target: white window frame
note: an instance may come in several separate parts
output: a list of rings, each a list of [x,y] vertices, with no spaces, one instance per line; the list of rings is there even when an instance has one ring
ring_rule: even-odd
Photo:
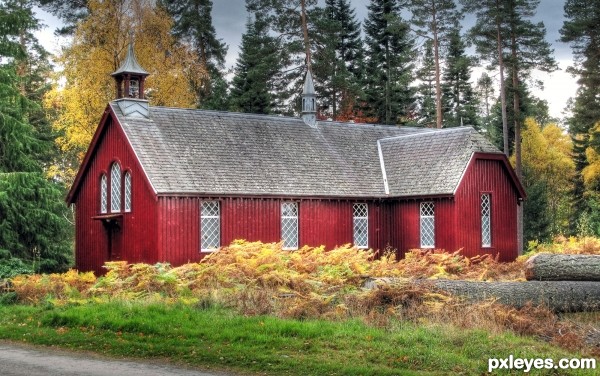
[[[219,201],[204,201],[201,203],[200,228],[200,242],[201,252],[207,253],[217,251],[221,245],[221,228],[220,217],[221,213],[220,206],[221,206]],[[213,237],[216,243],[208,244],[209,240],[213,240]],[[207,213],[209,206],[212,206],[210,213]],[[216,204],[216,216],[213,209]],[[212,239],[206,239],[209,234]],[[207,233],[210,229],[210,234]]]
[[[353,242],[355,246],[360,249],[368,249],[369,240],[368,211],[368,203],[354,203],[353,206]],[[364,231],[364,238],[361,234],[360,231]]]
[[[420,248],[431,249],[435,248],[435,203],[431,201],[421,202],[419,207],[420,211]],[[431,224],[428,223],[431,221]],[[427,240],[431,240],[430,242]]]
[[[298,202],[286,201],[281,202],[281,230],[282,250],[297,250],[299,247],[299,207]],[[295,215],[283,215],[287,212],[286,208],[288,207],[295,208]]]
[[[492,248],[492,224],[491,219],[492,201],[490,192],[485,192],[480,195],[481,223],[481,246],[484,248]]]
[[[110,184],[111,188],[110,199],[110,209],[111,213],[117,213],[121,211],[122,200],[121,183],[121,168],[118,162],[114,162],[111,167],[110,176]]]
[[[100,181],[100,213],[105,215],[108,211],[108,181],[107,177],[105,173],[104,172],[101,176]]]
[[[131,173],[130,171],[126,171],[124,175],[123,182],[124,180],[124,211],[127,212],[131,212],[132,210],[132,180]]]

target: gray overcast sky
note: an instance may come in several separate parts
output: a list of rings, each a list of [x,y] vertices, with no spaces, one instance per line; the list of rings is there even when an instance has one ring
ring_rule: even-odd
[[[563,12],[564,0],[541,0],[534,21],[544,21],[547,31],[547,39],[554,47],[556,60],[558,61],[561,71],[550,74],[542,73],[535,73],[534,77],[543,81],[545,89],[541,91],[534,91],[537,96],[547,100],[551,106],[551,116],[562,117],[561,113],[569,97],[574,96],[577,87],[574,79],[563,71],[572,63],[571,51],[568,45],[557,41],[560,36],[559,31],[562,26],[564,18]],[[247,17],[245,6],[245,0],[213,0],[213,23],[219,38],[223,40],[229,47],[227,56],[226,67],[230,68],[234,66],[245,25]],[[59,42],[52,34],[59,22],[53,17],[40,11],[39,16],[49,27],[38,36],[49,51],[57,52]],[[369,0],[350,0],[356,10],[357,18],[361,21],[366,18]],[[465,29],[472,25],[472,18],[467,17],[463,23]],[[476,69],[473,73],[473,77],[477,78],[481,73],[482,69]]]

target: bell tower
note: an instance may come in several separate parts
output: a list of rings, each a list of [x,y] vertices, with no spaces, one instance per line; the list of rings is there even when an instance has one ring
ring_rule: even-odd
[[[128,48],[127,54],[125,59],[117,70],[111,74],[114,77],[116,85],[116,99],[125,98],[144,99],[144,82],[149,73],[142,68],[136,59],[132,43],[130,41]]]
[[[150,111],[148,102],[144,97],[144,82],[149,73],[142,68],[136,59],[132,43],[130,41],[126,57],[117,71],[111,74],[114,77],[116,85],[116,102],[124,116],[139,117],[150,118]]]

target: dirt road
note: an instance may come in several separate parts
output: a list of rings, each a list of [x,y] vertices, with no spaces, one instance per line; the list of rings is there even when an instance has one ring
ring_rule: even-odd
[[[97,355],[86,353],[78,353],[39,347],[34,347],[11,343],[0,342],[0,375],[5,376],[123,376],[227,376],[221,373],[209,373],[162,364],[143,363],[136,361],[107,359]]]

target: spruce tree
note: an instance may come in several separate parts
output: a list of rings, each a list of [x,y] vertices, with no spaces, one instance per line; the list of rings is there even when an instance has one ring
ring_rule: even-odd
[[[336,119],[341,108],[352,107],[358,95],[358,80],[360,76],[360,72],[362,53],[362,42],[360,36],[360,25],[356,18],[354,10],[350,6],[348,0],[326,0],[326,7],[321,11],[315,12],[316,48],[313,58],[313,73],[315,77],[316,89],[324,112]]]
[[[31,5],[22,0],[13,0],[0,3],[0,27],[3,31],[0,41],[0,216],[0,264],[17,265],[15,258],[32,265],[33,270],[45,272],[64,270],[72,263],[72,250],[71,227],[67,219],[69,212],[63,200],[64,191],[60,185],[46,179],[42,168],[49,144],[39,137],[39,133],[30,122],[40,115],[39,104],[28,99],[26,95],[34,94],[35,70],[27,69],[27,62],[31,60],[28,44],[23,42],[32,29],[38,27],[38,22],[33,16]]]
[[[269,35],[269,25],[260,14],[256,14],[254,20],[247,20],[246,31],[242,37],[239,56],[237,61],[231,89],[231,108],[235,111],[264,114],[270,114],[276,109],[277,87],[282,61],[281,45],[277,38]]]
[[[224,67],[227,47],[217,36],[212,21],[212,0],[160,0],[159,3],[174,19],[173,33],[181,42],[190,44],[196,52],[201,65],[208,72],[209,80],[201,80],[200,86],[196,88],[199,100],[199,107],[210,109],[227,110],[227,102],[221,99],[227,95],[225,81],[221,71]]]
[[[372,0],[368,6],[368,17],[364,24],[365,40],[367,55],[365,64],[366,68],[364,82],[366,113],[381,123],[390,124],[405,124],[413,121],[413,112],[415,104],[414,90],[410,85],[413,80],[412,74],[414,66],[413,61],[415,57],[413,39],[410,32],[410,27],[401,17],[401,8],[397,0]]]
[[[477,115],[477,100],[473,89],[470,82],[472,64],[471,60],[465,53],[465,45],[457,29],[450,34],[448,50],[446,57],[446,69],[443,75],[443,82],[442,87],[443,97],[444,127],[451,127],[463,125],[472,126],[479,129],[479,123]]]
[[[436,100],[435,77],[435,68],[433,48],[433,42],[430,40],[426,40],[423,47],[423,51],[421,54],[421,62],[420,67],[416,72],[418,80],[421,82],[417,91],[418,117],[416,120],[417,125],[421,126],[432,127],[436,127]]]
[[[573,144],[573,157],[576,168],[573,191],[573,215],[570,223],[572,232],[575,232],[579,219],[592,209],[586,200],[586,196],[594,196],[594,192],[586,192],[582,175],[583,170],[588,166],[589,162],[586,156],[586,150],[591,146],[590,142],[594,127],[600,120],[600,72],[600,27],[600,0],[566,0],[564,8],[566,19],[560,32],[562,41],[570,44],[575,58],[575,66],[569,68],[572,73],[577,75],[579,87],[574,100],[572,110],[572,115],[567,121]],[[600,151],[600,145],[592,145],[596,151]],[[594,139],[600,139],[597,135]],[[593,217],[598,217],[595,213]]]

